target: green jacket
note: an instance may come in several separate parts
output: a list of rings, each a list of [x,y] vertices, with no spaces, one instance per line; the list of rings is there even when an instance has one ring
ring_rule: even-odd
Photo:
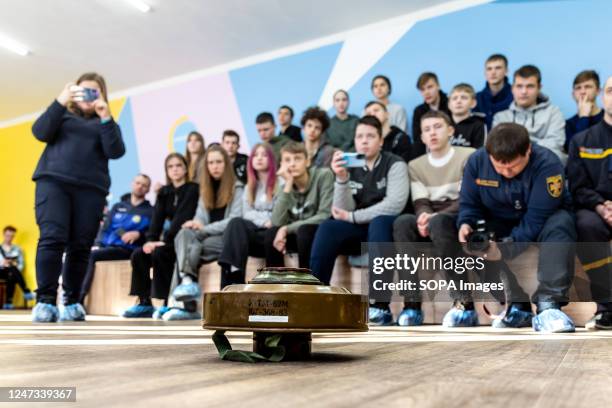
[[[268,142],[271,146],[273,150],[274,154],[276,160],[277,168],[280,168],[280,161],[281,157],[280,152],[281,148],[287,143],[293,140],[288,137],[289,136],[283,135],[279,135],[274,137]]]
[[[309,224],[319,224],[327,219],[331,217],[331,208],[333,199],[334,183],[334,176],[330,169],[310,167],[309,172],[309,181],[305,192],[298,192],[295,188],[289,193],[285,193],[282,189],[276,196],[276,203],[272,212],[271,221],[273,225],[278,227],[286,225],[288,233],[296,233],[298,228],[302,225]]]

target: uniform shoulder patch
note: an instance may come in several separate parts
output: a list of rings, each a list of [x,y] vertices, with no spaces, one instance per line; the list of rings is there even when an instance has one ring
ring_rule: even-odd
[[[498,188],[499,186],[499,181],[495,180],[489,180],[477,178],[476,180],[476,184],[482,186]]]
[[[547,190],[550,195],[555,198],[560,197],[563,190],[563,178],[561,174],[557,175],[546,178]]]

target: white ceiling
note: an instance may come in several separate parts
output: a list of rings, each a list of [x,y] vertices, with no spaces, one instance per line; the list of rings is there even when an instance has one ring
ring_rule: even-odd
[[[385,20],[442,3],[449,0],[342,0],[144,0],[154,8],[150,13],[142,13],[120,0],[0,0],[0,32],[28,46],[32,53],[24,58],[0,48],[0,122],[43,109],[68,81],[73,80],[82,72],[96,70],[106,77],[111,93],[173,76],[211,67]]]

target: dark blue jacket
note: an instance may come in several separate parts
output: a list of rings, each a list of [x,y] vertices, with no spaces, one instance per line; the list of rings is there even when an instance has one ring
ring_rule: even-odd
[[[586,117],[579,117],[577,114],[566,120],[565,133],[566,131],[566,140],[564,146],[565,151],[568,152],[570,142],[573,137],[577,134],[595,125],[603,120],[604,112],[602,109],[597,115]]]
[[[501,219],[517,225],[511,230],[510,238],[515,242],[534,243],[548,218],[558,210],[571,208],[571,198],[565,186],[564,168],[560,160],[551,150],[532,143],[529,162],[524,170],[514,178],[507,179],[496,172],[491,163],[485,148],[481,148],[469,158],[464,171],[460,194],[460,206],[457,225],[468,224],[473,227],[479,219]]]
[[[145,234],[151,222],[153,212],[153,208],[147,199],[138,206],[132,206],[129,195],[127,199],[115,204],[107,215],[101,233],[100,241],[99,242],[100,246],[116,246],[128,249],[134,249],[143,245],[146,241]],[[140,238],[132,244],[126,244],[120,239],[124,232],[136,231],[140,232]]]
[[[125,148],[119,126],[112,120],[102,124],[98,116],[86,118],[72,113],[55,100],[42,115],[37,119],[32,128],[35,137],[46,145],[38,163],[32,179],[36,181],[43,177],[49,177],[61,181],[81,186],[93,187],[107,193],[110,186],[110,179],[108,167],[108,159],[117,159],[123,156],[125,152]]]
[[[574,136],[570,143],[569,156],[567,166],[567,173],[571,192],[577,207],[594,211],[597,205],[602,204],[608,200],[612,200],[612,125],[602,121],[588,129]]]
[[[510,84],[507,78],[505,78],[504,86],[500,92],[493,96],[487,82],[482,91],[478,92],[476,96],[477,100],[477,105],[473,112],[480,112],[485,114],[485,122],[489,131],[491,130],[493,116],[498,112],[508,109],[513,100],[512,89]]]

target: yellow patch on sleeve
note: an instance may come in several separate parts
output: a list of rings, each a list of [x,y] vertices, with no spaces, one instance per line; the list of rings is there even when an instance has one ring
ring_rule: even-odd
[[[495,180],[489,180],[477,178],[476,180],[476,184],[481,186],[498,188],[499,186],[499,181]]]
[[[563,189],[563,178],[561,174],[553,176],[546,178],[547,190],[552,197],[557,198],[561,196]]]

